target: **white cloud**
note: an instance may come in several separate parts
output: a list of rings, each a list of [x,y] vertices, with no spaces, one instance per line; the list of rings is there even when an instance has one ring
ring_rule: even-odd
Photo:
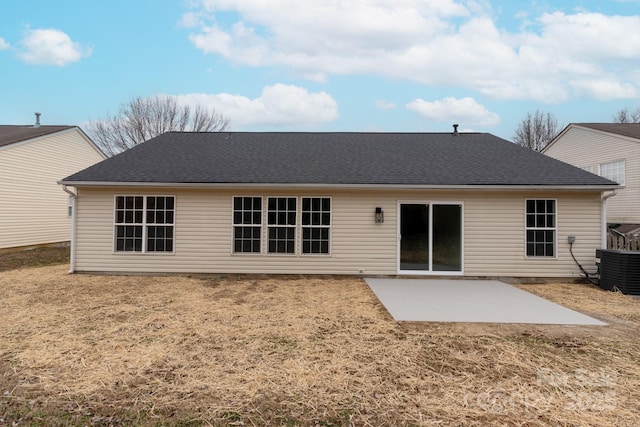
[[[396,105],[392,102],[387,101],[383,100],[377,100],[375,101],[375,105],[378,109],[387,110],[391,110],[396,108]]]
[[[483,1],[380,0],[349,2],[334,0],[199,0],[198,7],[182,19],[194,25],[190,38],[194,46],[204,52],[219,55],[233,62],[255,67],[271,66],[286,67],[302,76],[321,81],[332,75],[371,74],[435,85],[464,86],[494,98],[507,99],[531,99],[544,102],[559,102],[572,97],[590,95],[581,88],[580,82],[589,81],[596,85],[614,84],[631,85],[633,94],[640,92],[640,83],[633,74],[640,57],[640,16],[614,16],[585,12],[570,14],[558,12],[534,16],[530,14],[512,17],[523,21],[522,29],[511,32],[498,27],[490,5]]]
[[[338,109],[336,101],[326,92],[311,93],[307,89],[292,85],[277,84],[264,87],[260,97],[251,99],[245,96],[225,93],[213,94],[188,94],[175,96],[179,102],[191,105],[200,105],[212,107],[230,119],[230,125],[233,130],[239,130],[264,126],[275,126],[298,127],[315,126],[335,120],[338,116]]]
[[[194,28],[204,24],[203,23],[200,14],[191,12],[183,14],[178,24],[179,27],[188,28]]]
[[[83,57],[91,55],[92,49],[83,46],[78,43],[72,41],[70,37],[65,33],[57,29],[36,29],[34,30],[29,30],[21,42],[22,50],[18,55],[20,59],[31,64],[64,66],[70,63],[79,61]]]
[[[0,39],[0,51],[9,49],[10,45],[9,43],[5,41],[1,36]]]
[[[487,108],[482,105],[477,103],[473,98],[467,97],[458,99],[451,97],[447,97],[443,99],[430,102],[422,99],[417,99],[406,105],[408,109],[415,111],[427,119],[437,121],[449,121],[466,125],[492,126],[500,122],[500,118],[496,113],[490,112]]]
[[[599,60],[616,59],[637,59],[639,52],[637,47],[640,43],[640,16],[625,17],[621,16],[609,16],[598,13],[580,13],[572,15],[557,12],[543,15],[538,19],[543,30],[541,37],[531,42],[532,46],[540,48],[553,48],[555,52],[549,53],[555,58],[563,56],[582,61],[588,61],[593,67]]]
[[[579,93],[583,94],[584,96],[604,101],[615,99],[634,99],[640,97],[640,92],[634,84],[627,82],[621,82],[614,79],[608,80],[590,80],[575,81],[571,82],[571,86]]]

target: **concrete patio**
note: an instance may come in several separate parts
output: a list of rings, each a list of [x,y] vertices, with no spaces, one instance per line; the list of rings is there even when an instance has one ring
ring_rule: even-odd
[[[602,326],[606,323],[549,301],[505,283],[494,280],[400,279],[386,279],[368,278],[364,280],[396,321],[451,322],[506,323],[537,324],[580,325]]]

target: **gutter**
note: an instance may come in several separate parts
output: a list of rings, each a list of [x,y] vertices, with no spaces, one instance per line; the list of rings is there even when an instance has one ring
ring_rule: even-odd
[[[79,187],[146,187],[155,188],[159,187],[170,188],[195,188],[228,189],[269,188],[280,188],[284,189],[293,188],[326,189],[360,189],[383,190],[490,190],[537,191],[556,190],[577,191],[608,191],[621,187],[617,185],[515,185],[511,184],[501,185],[482,184],[476,185],[462,184],[458,185],[428,184],[369,184],[303,183],[206,183],[196,182],[192,183],[168,182],[126,182],[104,181],[58,181],[58,184]]]
[[[72,191],[64,184],[62,184],[62,190],[69,194],[71,198],[72,219],[71,228],[70,256],[70,268],[68,273],[71,274],[75,272],[76,234],[76,217],[77,194]]]
[[[607,214],[606,203],[607,199],[616,195],[618,191],[614,190],[610,193],[601,197],[602,202],[601,209],[601,222],[602,220],[601,227],[601,249],[607,249]]]

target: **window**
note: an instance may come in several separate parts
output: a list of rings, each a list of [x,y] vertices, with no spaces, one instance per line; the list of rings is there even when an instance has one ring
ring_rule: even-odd
[[[526,200],[526,255],[532,257],[555,257],[556,216],[556,200]]]
[[[331,203],[331,197],[276,197],[234,196],[232,200],[233,220],[232,254],[299,255],[330,255]]]
[[[146,248],[148,252],[173,252],[174,218],[174,198],[163,196],[151,196],[146,198],[147,203],[146,210],[147,238],[147,246]]]
[[[331,206],[330,198],[312,197],[302,198],[302,216],[301,220],[302,228],[302,254],[329,254],[329,236],[330,228]]]
[[[175,198],[171,196],[116,196],[115,207],[115,252],[173,252],[175,203]]]
[[[267,214],[268,226],[268,253],[283,254],[295,254],[296,216],[296,197],[268,197],[268,210]]]
[[[261,253],[262,210],[262,197],[234,197],[233,202],[233,213],[234,253]]]
[[[605,163],[600,164],[600,176],[616,182],[621,185],[625,185],[625,160],[618,161]]]
[[[115,227],[116,239],[116,251],[135,252],[142,252],[143,212],[143,197],[139,196],[118,196],[116,199],[116,223]]]
[[[594,173],[594,166],[591,165],[582,167],[580,168],[586,171],[592,173]]]

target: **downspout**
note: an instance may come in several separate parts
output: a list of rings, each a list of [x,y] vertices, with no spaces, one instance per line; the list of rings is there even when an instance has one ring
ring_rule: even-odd
[[[601,219],[602,223],[601,227],[601,249],[607,249],[607,236],[608,232],[607,223],[607,214],[606,203],[607,199],[616,195],[617,191],[613,189],[612,193],[602,196],[601,201],[602,199],[601,211],[602,209],[601,215]]]
[[[62,187],[63,190],[70,195],[71,199],[71,208],[72,212],[71,227],[70,257],[70,265],[69,274],[75,273],[75,264],[76,242],[76,208],[77,194],[70,190],[67,186],[63,184]]]

